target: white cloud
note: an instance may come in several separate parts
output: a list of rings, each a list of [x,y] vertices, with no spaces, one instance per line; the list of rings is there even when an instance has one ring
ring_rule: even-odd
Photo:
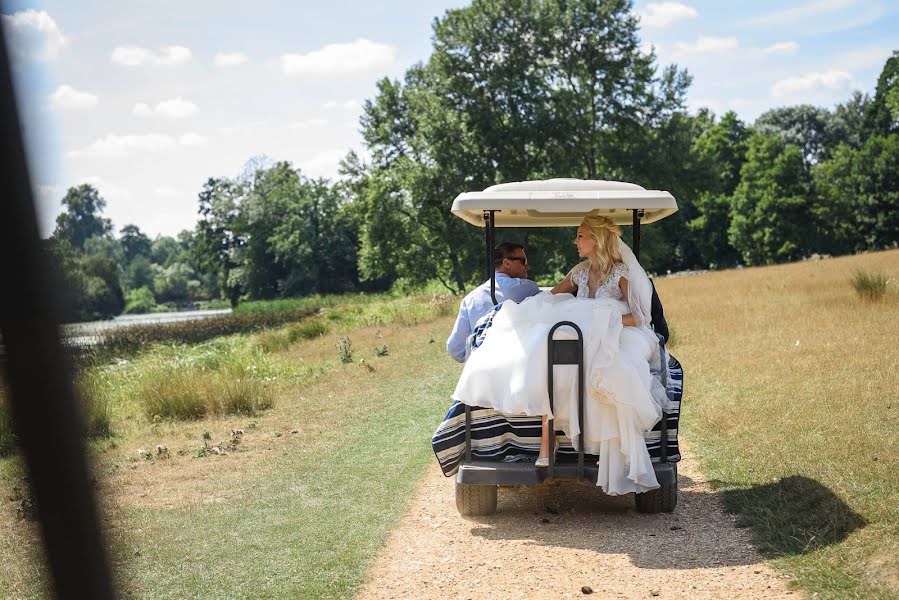
[[[762,54],[791,54],[797,51],[799,47],[798,43],[794,41],[789,41],[787,42],[779,42],[762,49]]]
[[[322,127],[328,124],[327,120],[320,118],[312,118],[301,121],[294,122],[289,125],[290,128],[295,129],[308,129],[313,128]]]
[[[193,147],[197,147],[205,145],[208,143],[208,138],[204,136],[194,133],[188,133],[179,137],[179,142],[182,146]]]
[[[177,197],[178,193],[177,190],[167,186],[160,186],[153,190],[154,194],[162,198],[171,199]]]
[[[340,102],[333,100],[324,103],[321,108],[327,111],[331,111],[340,108],[347,111],[355,111],[360,109],[362,105],[360,101],[355,99],[351,99],[346,101]]]
[[[67,156],[71,158],[119,158],[139,153],[156,153],[170,150],[180,147],[195,147],[204,145],[208,142],[207,138],[195,133],[188,133],[181,136],[177,139],[168,135],[155,133],[126,135],[111,133],[83,148],[69,152]]]
[[[662,2],[660,3],[649,3],[643,10],[638,12],[641,25],[648,28],[661,28],[666,27],[680,20],[695,18],[699,15],[695,8],[678,2]]]
[[[658,55],[661,51],[661,47],[659,44],[648,42],[644,42],[639,46],[638,50],[641,54],[645,56],[649,56],[652,52],[656,52]]]
[[[175,66],[187,63],[191,60],[192,54],[189,48],[181,46],[166,46],[157,51],[133,45],[115,47],[111,55],[111,61],[115,64],[126,67],[161,66]]]
[[[199,110],[197,105],[192,102],[185,100],[180,96],[176,98],[159,102],[156,106],[152,108],[146,103],[136,103],[131,112],[136,116],[143,117],[158,116],[173,119],[181,119],[189,117]]]
[[[188,117],[197,112],[198,108],[196,104],[185,100],[180,96],[173,99],[163,101],[156,105],[154,109],[154,113],[167,118],[179,119]]]
[[[248,62],[248,57],[246,54],[239,52],[233,53],[217,53],[214,58],[214,63],[216,67],[223,68],[236,67],[244,64]]]
[[[818,0],[803,5],[770,13],[750,20],[750,25],[763,26],[784,25],[794,23],[802,23],[812,18],[837,11],[841,9],[855,6],[859,0]]]
[[[248,122],[241,122],[230,125],[218,127],[217,130],[218,134],[229,135],[242,134],[254,131],[267,125],[267,121],[250,121]]]
[[[2,16],[9,37],[7,42],[12,54],[22,59],[50,61],[57,58],[61,49],[68,44],[68,38],[64,35],[56,22],[46,11],[26,10]]]
[[[55,109],[70,110],[83,110],[93,108],[98,104],[99,100],[98,96],[90,93],[79,91],[66,84],[59,86],[56,90],[50,97],[51,104]]]
[[[358,74],[386,68],[394,62],[397,50],[391,46],[373,42],[362,37],[350,43],[324,45],[321,49],[304,54],[282,54],[281,59],[281,66],[283,73],[289,76],[324,77]]]
[[[136,103],[132,110],[132,114],[136,116],[143,117],[148,117],[153,115],[153,111],[149,105],[145,103]]]
[[[317,177],[334,178],[338,176],[338,169],[340,161],[348,154],[349,148],[325,150],[309,159],[299,161],[298,166],[302,170],[303,174],[312,177]]]
[[[695,42],[679,42],[675,44],[676,49],[678,54],[682,56],[694,54],[700,54],[732,50],[738,48],[738,40],[734,37],[699,36]]]
[[[780,80],[773,84],[770,90],[772,97],[779,98],[821,90],[835,91],[840,90],[848,90],[857,85],[851,74],[845,71],[833,69],[823,72],[814,72],[803,75]]]
[[[87,176],[82,178],[74,185],[89,184],[96,188],[100,195],[104,200],[116,202],[129,202],[133,200],[134,196],[129,190],[121,186],[114,184],[103,178],[95,176]]]

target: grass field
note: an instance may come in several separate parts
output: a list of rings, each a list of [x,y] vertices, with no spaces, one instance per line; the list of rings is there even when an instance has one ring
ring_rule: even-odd
[[[161,346],[125,364],[90,371],[90,388],[107,400],[112,436],[91,442],[107,534],[122,596],[146,598],[228,597],[348,597],[361,581],[367,567],[400,517],[425,467],[433,458],[428,439],[446,408],[460,367],[447,357],[442,343],[452,322],[447,302],[429,295],[407,300],[378,299],[331,308],[318,317],[330,323],[327,334],[274,344],[270,340],[293,327],[247,336],[231,336],[193,346]],[[24,487],[16,457],[0,458],[0,597],[37,598],[46,594],[34,522],[16,517]],[[147,400],[184,395],[216,382],[218,372],[235,373],[252,388],[265,388],[273,406],[250,415],[209,410],[204,418],[164,419],[147,410]],[[352,363],[338,360],[337,336],[346,334],[352,342]]]
[[[411,299],[351,298],[345,306],[331,299],[311,324],[292,325],[251,335],[230,336],[191,346],[161,345],[124,364],[90,371],[87,386],[102,397],[111,435],[90,442],[105,523],[122,596],[146,598],[217,597],[351,597],[433,456],[428,441],[446,406],[460,369],[443,350],[457,302],[425,294]],[[899,596],[899,398],[899,296],[894,280],[899,274],[899,250],[789,265],[660,279],[657,283],[672,329],[671,350],[686,367],[683,431],[724,500],[778,569],[792,575],[794,584],[823,598],[889,598]],[[0,459],[0,597],[41,597],[45,590],[34,523],[16,516],[24,488],[15,456]],[[196,401],[207,407],[202,416],[186,411],[181,419],[161,418],[149,399],[163,402],[205,385],[214,392]],[[859,268],[894,278],[881,301],[866,301],[856,294],[850,281]],[[262,399],[256,407],[231,409],[215,401],[224,379],[243,382],[236,396]],[[352,362],[341,363],[336,344],[340,335],[351,338]]]
[[[673,330],[672,351],[686,367],[683,431],[700,453],[704,470],[722,493],[728,508],[739,515],[741,524],[752,528],[755,541],[772,559],[775,566],[795,576],[797,585],[824,598],[899,598],[899,324],[899,295],[895,282],[899,272],[899,250],[872,254],[660,280],[657,285]],[[894,280],[880,302],[865,301],[856,294],[850,282],[857,269],[886,274]]]

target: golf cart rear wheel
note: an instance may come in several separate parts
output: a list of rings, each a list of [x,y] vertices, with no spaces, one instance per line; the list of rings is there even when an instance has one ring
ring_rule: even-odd
[[[490,515],[496,512],[497,502],[497,485],[479,485],[463,484],[456,482],[455,487],[456,504],[460,515],[467,516],[483,516]]]
[[[643,513],[648,513],[673,512],[677,503],[678,486],[676,476],[674,482],[670,484],[665,484],[654,490],[647,492],[635,494],[635,503],[637,511]]]

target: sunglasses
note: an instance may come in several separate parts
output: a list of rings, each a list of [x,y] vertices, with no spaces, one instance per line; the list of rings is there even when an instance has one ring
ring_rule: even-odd
[[[523,265],[528,265],[528,259],[525,257],[511,256],[513,257],[505,257],[510,261],[514,260],[521,261]]]

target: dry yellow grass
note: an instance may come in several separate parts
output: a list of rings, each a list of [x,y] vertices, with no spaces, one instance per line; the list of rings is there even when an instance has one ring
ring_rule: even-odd
[[[684,433],[701,442],[704,469],[717,480],[732,509],[744,515],[762,548],[780,559],[775,563],[797,575],[801,587],[835,597],[893,597],[899,595],[899,396],[899,294],[894,285],[880,302],[862,301],[849,282],[857,268],[884,273],[895,279],[899,274],[899,250],[753,269],[734,270],[658,280],[657,285],[673,330],[671,350],[684,363],[686,375]]]

